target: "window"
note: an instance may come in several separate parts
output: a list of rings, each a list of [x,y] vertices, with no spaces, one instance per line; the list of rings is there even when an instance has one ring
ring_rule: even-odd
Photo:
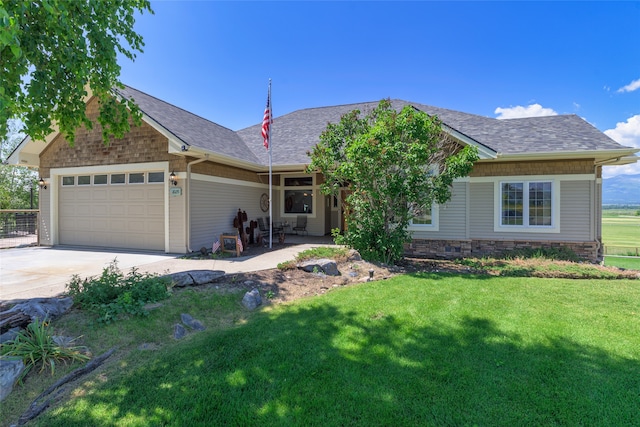
[[[144,173],[130,173],[129,176],[129,182],[130,184],[139,183],[144,183]]]
[[[432,225],[432,217],[431,213],[432,209],[428,208],[419,213],[414,216],[413,217],[410,222],[410,225]]]
[[[62,179],[62,185],[65,186],[71,186],[75,185],[75,176],[63,176]]]
[[[522,181],[518,182],[500,182],[500,226],[507,227],[553,227],[557,226],[554,216],[556,209],[554,199],[554,183],[551,181]]]
[[[284,184],[285,188],[284,193],[284,214],[313,214],[313,177],[307,176],[305,177],[290,177],[284,178]]]
[[[111,177],[111,184],[124,184],[125,182],[125,174],[112,174]]]
[[[312,204],[313,200],[312,197],[313,193],[311,189],[306,190],[285,190],[285,208],[284,213],[304,213],[308,214],[312,213]]]
[[[78,185],[90,185],[91,181],[91,176],[89,175],[85,175],[87,176],[78,176]]]
[[[94,178],[94,185],[103,185],[107,184],[107,175],[95,175]]]
[[[424,209],[413,209],[410,212],[413,216],[411,220],[409,221],[408,230],[413,231],[419,231],[432,232],[439,231],[439,210],[438,205],[434,204],[433,205]]]
[[[149,172],[148,175],[148,183],[163,183],[164,181],[164,172]]]

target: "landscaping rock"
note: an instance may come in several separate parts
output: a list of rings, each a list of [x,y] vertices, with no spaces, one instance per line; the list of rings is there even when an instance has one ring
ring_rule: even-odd
[[[6,332],[0,335],[0,344],[3,344],[9,341],[12,341],[18,334],[21,329],[21,328],[17,327],[13,327],[15,328],[12,328]]]
[[[21,359],[17,358],[1,357],[0,360],[0,401],[3,401],[11,392],[16,381],[24,369],[24,364]]]
[[[69,297],[63,298],[38,298],[30,299],[15,305],[9,309],[0,313],[0,329],[5,330],[14,327],[25,327],[37,318],[43,321],[55,319],[70,309],[73,304],[73,300]]]
[[[358,251],[351,249],[348,254],[348,259],[352,261],[362,261],[362,258]]]
[[[198,286],[214,282],[224,277],[225,273],[224,271],[216,270],[191,270],[193,271],[173,273],[162,277],[169,278],[172,282],[174,287]]]
[[[181,272],[177,273],[174,273],[167,276],[162,277],[168,277],[172,282],[174,287],[179,287],[179,288],[193,285],[193,280],[188,272]]]
[[[181,319],[184,324],[188,327],[192,329],[197,331],[201,331],[205,329],[204,325],[198,320],[194,319],[191,315],[184,313],[181,314]]]
[[[225,271],[215,270],[195,270],[189,272],[192,278],[195,285],[202,285],[215,282],[220,279],[225,275]]]
[[[174,325],[174,339],[178,340],[184,338],[187,334],[187,332],[183,325],[178,323]]]
[[[340,276],[341,274],[338,269],[337,264],[334,260],[326,259],[320,259],[316,260],[309,260],[302,263],[297,267],[307,272],[321,272],[327,275],[332,276]]]
[[[249,310],[255,310],[258,306],[262,304],[262,300],[258,289],[255,288],[250,291],[246,292],[242,300],[242,304]]]

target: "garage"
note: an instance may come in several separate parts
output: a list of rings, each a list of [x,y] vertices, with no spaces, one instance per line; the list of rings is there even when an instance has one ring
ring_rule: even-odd
[[[81,174],[65,174],[58,177],[58,204],[59,208],[58,223],[59,243],[65,245],[75,245],[99,247],[121,248],[165,251],[165,188],[164,171],[146,171],[118,172],[109,173]]]

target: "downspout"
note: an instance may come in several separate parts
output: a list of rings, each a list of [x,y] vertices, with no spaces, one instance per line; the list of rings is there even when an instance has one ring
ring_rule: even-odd
[[[185,182],[186,186],[185,197],[185,210],[186,232],[187,251],[189,253],[193,252],[190,245],[191,228],[190,213],[190,192],[191,170],[191,166],[208,160],[210,154],[205,154],[205,158],[198,159],[190,162],[187,165],[186,178]]]

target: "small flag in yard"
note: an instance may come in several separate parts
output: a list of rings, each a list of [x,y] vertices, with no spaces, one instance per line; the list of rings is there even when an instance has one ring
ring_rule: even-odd
[[[262,130],[263,144],[266,149],[269,149],[270,141],[270,126],[272,122],[271,110],[270,101],[270,93],[269,93],[264,114],[262,126]]]
[[[240,252],[243,252],[243,246],[242,241],[240,236],[238,236],[237,239],[237,244]]]
[[[216,253],[220,248],[221,244],[219,239],[217,239],[213,244],[212,249],[212,253]]]

